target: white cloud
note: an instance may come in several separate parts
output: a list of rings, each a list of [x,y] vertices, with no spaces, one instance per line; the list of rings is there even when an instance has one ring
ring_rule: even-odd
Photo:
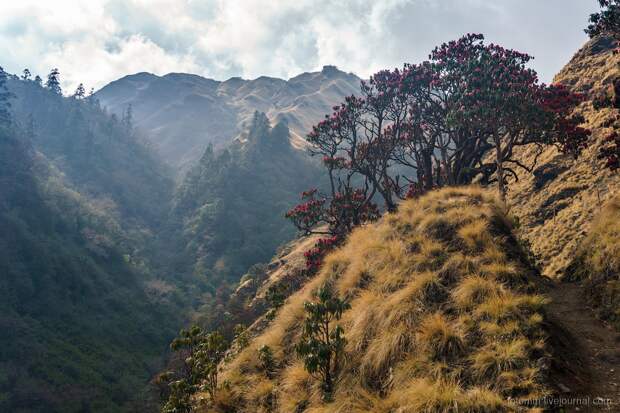
[[[433,46],[468,32],[483,32],[489,40],[528,52],[538,57],[533,65],[547,82],[586,38],[582,31],[589,13],[596,8],[596,1],[570,0],[507,0],[500,2],[481,0],[295,0],[124,0],[54,1],[22,0],[0,3],[0,63],[10,72],[20,72],[25,66],[42,76],[55,66],[61,70],[64,88],[71,90],[80,82],[96,88],[124,75],[141,71],[163,74],[173,71],[191,72],[220,79],[236,76],[253,78],[262,75],[289,77],[304,71],[316,70],[326,64],[333,64],[364,77],[379,69],[400,66],[405,61],[415,62],[424,59]]]

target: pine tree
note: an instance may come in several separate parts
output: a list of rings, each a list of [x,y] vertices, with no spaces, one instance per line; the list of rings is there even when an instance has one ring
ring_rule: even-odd
[[[58,69],[54,67],[48,75],[46,84],[45,85],[49,90],[58,95],[62,95],[62,90],[60,84],[60,73]]]
[[[26,80],[24,81],[30,80],[31,76],[31,73],[29,69],[27,68],[23,69],[22,80]]]
[[[42,86],[42,78],[38,75],[36,75],[34,79],[34,81],[37,85]]]
[[[74,98],[80,100],[85,98],[85,89],[83,83],[80,83],[76,89],[73,95]]]

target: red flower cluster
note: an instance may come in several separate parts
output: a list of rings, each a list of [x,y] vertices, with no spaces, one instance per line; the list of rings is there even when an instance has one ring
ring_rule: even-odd
[[[316,272],[320,267],[326,254],[338,245],[341,241],[343,237],[335,236],[331,236],[331,237],[319,239],[313,248],[305,252],[304,256],[306,260],[306,270],[311,273]]]
[[[306,233],[311,233],[312,229],[324,220],[324,207],[326,200],[325,198],[319,197],[317,189],[312,189],[302,193],[302,200],[306,201],[289,210],[285,215],[286,218],[291,220],[298,229]]]

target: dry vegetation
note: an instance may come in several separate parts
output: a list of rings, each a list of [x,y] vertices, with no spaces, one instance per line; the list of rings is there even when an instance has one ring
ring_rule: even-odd
[[[472,187],[444,189],[402,204],[397,213],[385,215],[378,223],[357,229],[343,246],[328,256],[319,274],[288,300],[270,326],[231,361],[224,365],[221,381],[226,383],[217,396],[215,406],[202,406],[205,412],[498,412],[519,410],[508,398],[536,398],[547,394],[545,332],[542,326],[545,299],[535,293],[535,278],[511,232],[510,222],[496,201],[484,190]],[[306,372],[294,352],[304,317],[303,301],[311,300],[313,292],[324,282],[331,282],[336,291],[350,302],[352,308],[344,313],[341,321],[348,342],[332,403],[322,402],[319,383]],[[259,357],[259,349],[266,344],[273,350],[274,371],[265,372]]]
[[[572,260],[579,245],[586,235],[594,216],[600,212],[602,204],[620,191],[620,175],[601,168],[602,162],[597,157],[602,138],[620,127],[620,118],[618,104],[620,97],[615,96],[614,82],[620,80],[620,54],[613,54],[613,43],[603,37],[591,41],[584,46],[555,78],[555,82],[565,84],[575,91],[587,94],[590,99],[582,104],[579,109],[587,121],[586,125],[593,133],[591,146],[584,151],[578,163],[569,157],[561,155],[557,149],[552,147],[545,150],[538,160],[538,167],[531,176],[523,175],[518,183],[511,185],[508,200],[512,208],[511,212],[519,218],[521,225],[520,235],[529,241],[533,251],[540,259],[544,275],[560,278]],[[534,148],[529,148],[522,153],[520,158],[531,164],[535,153]],[[596,109],[592,101],[604,96],[609,103]]]
[[[606,204],[602,212],[593,223],[590,233],[579,249],[577,258],[571,267],[570,276],[583,281],[584,291],[589,301],[598,311],[601,317],[612,322],[620,330],[620,196],[616,196]]]

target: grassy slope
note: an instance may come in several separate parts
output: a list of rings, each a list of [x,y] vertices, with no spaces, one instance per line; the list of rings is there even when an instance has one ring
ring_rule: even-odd
[[[546,353],[542,311],[546,301],[534,292],[534,275],[511,234],[510,225],[504,213],[487,193],[477,188],[441,190],[402,205],[398,213],[385,216],[378,223],[356,230],[344,246],[328,256],[321,272],[301,290],[290,297],[274,322],[229,364],[224,367],[223,377],[230,385],[230,390],[221,390],[216,406],[205,411],[263,412],[363,412],[419,412],[460,411],[512,411],[507,397],[536,397],[547,393],[546,374],[541,368]],[[353,307],[343,314],[342,324],[347,338],[346,356],[332,404],[321,403],[318,383],[310,377],[294,354],[293,347],[299,336],[304,315],[303,304],[320,284],[327,281],[332,283],[340,295],[347,298]],[[265,343],[274,350],[278,369],[270,380],[258,365],[257,351]]]
[[[511,185],[508,202],[512,213],[519,217],[522,226],[520,235],[530,242],[534,253],[540,258],[544,274],[551,277],[561,277],[572,260],[579,245],[586,235],[594,216],[600,212],[602,204],[620,190],[620,175],[603,169],[597,157],[601,140],[615,128],[620,127],[618,109],[607,107],[596,109],[590,100],[582,104],[579,109],[586,119],[588,128],[593,131],[593,142],[576,163],[572,158],[561,155],[554,147],[543,151],[533,175],[523,174],[519,182]],[[620,55],[614,55],[610,45],[604,38],[586,44],[561,71],[554,80],[565,85],[576,91],[592,96],[611,93],[613,81],[620,76]],[[520,155],[529,163],[533,160],[533,149],[529,149]]]
[[[620,330],[620,196],[616,196],[608,202],[594,222],[588,236],[581,245],[576,259],[571,267],[571,276],[584,282],[585,293],[589,301],[598,311],[601,317],[614,323],[616,327]]]

